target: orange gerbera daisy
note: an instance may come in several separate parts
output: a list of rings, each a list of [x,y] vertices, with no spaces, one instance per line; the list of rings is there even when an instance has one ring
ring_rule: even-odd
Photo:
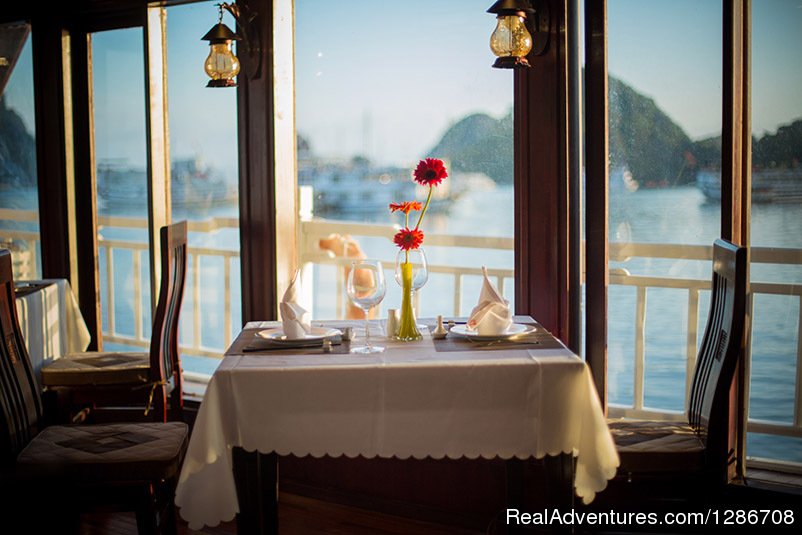
[[[420,202],[416,201],[406,201],[401,203],[390,203],[389,207],[392,214],[393,212],[400,211],[406,215],[408,215],[412,211],[420,211],[424,205]]]
[[[403,228],[396,233],[394,237],[394,242],[397,246],[406,251],[419,248],[423,241],[424,237],[424,233],[417,229]]]
[[[428,158],[420,161],[413,173],[415,181],[424,186],[438,186],[448,175],[446,168],[442,160],[434,158]]]

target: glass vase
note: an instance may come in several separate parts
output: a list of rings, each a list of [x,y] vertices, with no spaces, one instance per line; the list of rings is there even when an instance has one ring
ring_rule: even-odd
[[[414,310],[414,300],[415,292],[425,284],[428,278],[428,268],[425,254],[421,248],[408,251],[399,251],[396,261],[396,270],[395,277],[402,290],[402,299],[398,334],[396,338],[401,341],[414,341],[423,339],[417,325]]]

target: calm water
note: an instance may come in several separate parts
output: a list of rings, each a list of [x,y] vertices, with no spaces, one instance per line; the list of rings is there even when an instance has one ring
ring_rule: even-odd
[[[752,366],[750,417],[781,422],[792,422],[799,313],[798,297],[758,295],[754,299]],[[610,241],[672,243],[709,245],[719,235],[719,207],[708,203],[695,187],[644,191],[610,196]],[[645,406],[683,411],[688,291],[656,288],[647,292]],[[428,214],[422,226],[424,232],[511,237],[513,230],[510,187],[501,187],[493,191],[467,194],[446,214]],[[609,290],[609,402],[627,405],[632,404],[634,340],[635,288],[612,285]],[[778,204],[752,206],[752,244],[758,246],[802,248],[802,205]],[[203,295],[200,332],[202,345],[222,352],[227,342],[223,340],[224,294],[221,286],[223,267],[221,259],[203,257],[199,273],[188,277],[199,276]],[[710,279],[710,262],[635,258],[611,263],[611,268],[623,268],[633,275]],[[425,248],[431,264],[513,269],[513,252],[429,247]],[[119,331],[130,334],[123,326],[133,324],[131,316],[133,290],[130,253],[118,250],[114,258],[117,281],[126,281],[115,285],[115,312]],[[451,315],[454,287],[452,277],[432,274],[421,292],[421,316]],[[317,297],[313,307],[313,318],[323,319],[335,317],[334,287],[338,274],[331,266],[314,266],[309,284]],[[802,440],[749,434],[749,455],[802,461]],[[752,281],[802,284],[802,265],[753,265],[751,271]],[[232,250],[239,249],[238,231],[227,229],[210,233],[190,233],[190,245]],[[396,248],[386,238],[364,238],[359,241],[367,256],[382,259],[392,268]],[[239,266],[238,260],[231,265],[232,326],[241,326]],[[461,314],[468,314],[476,302],[481,282],[480,277],[464,277]],[[212,216],[236,216],[236,206],[226,206],[202,213],[174,213],[174,218],[203,219]],[[211,373],[220,362],[215,359],[184,357],[186,370]],[[105,238],[143,241],[143,232],[105,227],[101,232]],[[381,310],[400,307],[400,289],[388,271],[388,292]],[[190,344],[194,335],[191,313],[182,314],[181,339]],[[701,338],[707,314],[709,291],[701,295],[698,331]],[[373,222],[385,224],[400,223],[402,219],[379,213]],[[505,294],[512,302],[513,289],[512,280],[507,280]],[[192,310],[193,297],[190,291],[185,295],[186,311]],[[140,276],[147,281],[147,260],[143,256]],[[105,258],[101,257],[101,276],[105,287]],[[150,318],[142,317],[148,337]],[[142,284],[147,301],[148,284]]]

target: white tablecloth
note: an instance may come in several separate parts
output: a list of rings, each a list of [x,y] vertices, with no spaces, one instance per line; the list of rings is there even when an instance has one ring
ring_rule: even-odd
[[[42,281],[24,281],[28,283],[49,283],[41,289],[16,298],[16,306],[20,325],[32,365],[37,376],[41,380],[39,372],[43,366],[68,353],[85,351],[91,339],[87,328],[70,285],[66,279],[49,279]]]
[[[575,489],[585,503],[590,502],[615,474],[619,460],[586,364],[565,348],[558,349],[437,352],[430,337],[418,343],[380,342],[388,346],[387,352],[370,356],[344,354],[280,355],[265,353],[226,356],[210,381],[191,438],[176,493],[176,504],[192,529],[233,519],[238,510],[232,467],[232,447],[265,453],[323,456],[470,458],[526,458],[572,452],[577,458]],[[251,324],[245,328],[276,326],[272,323]]]

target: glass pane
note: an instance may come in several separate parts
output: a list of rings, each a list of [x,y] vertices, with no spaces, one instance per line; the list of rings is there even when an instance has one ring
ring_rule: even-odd
[[[41,278],[36,154],[34,95],[30,27],[27,23],[10,23],[0,25],[0,61],[4,62],[0,70],[0,249],[9,249],[12,256],[14,280]]]
[[[93,85],[94,137],[97,183],[99,262],[101,277],[102,338],[105,350],[127,349],[132,347],[145,348],[149,345],[151,321],[149,261],[147,222],[147,175],[143,43],[142,28],[130,28],[96,33],[91,35],[91,50]]]
[[[799,360],[800,342],[800,310],[802,275],[802,237],[799,230],[802,219],[802,75],[802,60],[797,52],[802,45],[802,9],[794,2],[766,0],[753,3],[752,28],[752,135],[751,280],[753,298],[749,414],[751,431],[748,435],[747,452],[750,457],[802,462],[802,429],[794,409],[800,398]],[[758,422],[765,427],[756,430]],[[765,256],[771,250],[772,258]]]
[[[412,183],[412,172],[419,160],[428,157],[443,159],[450,176],[434,190],[433,201],[419,228],[425,233],[423,247],[429,260],[429,280],[418,293],[420,317],[468,315],[479,297],[481,265],[493,270],[493,278],[508,299],[513,300],[513,218],[512,71],[490,68],[494,60],[488,44],[496,20],[485,12],[489,4],[484,0],[419,0],[382,4],[381,11],[369,0],[295,0],[296,107],[298,138],[298,182],[300,188],[303,284],[314,319],[361,316],[359,310],[349,310],[343,284],[348,257],[364,255],[382,260],[387,268],[388,290],[381,309],[400,308],[401,290],[393,274],[397,249],[391,241],[399,226],[404,226],[404,214],[388,212],[389,203],[425,200],[428,190]],[[410,213],[411,226],[415,226],[419,212]]]
[[[722,4],[720,0],[643,2],[638,0],[609,0],[608,21],[610,176],[609,211],[610,280],[608,321],[609,403],[634,415],[646,408],[661,411],[684,411],[686,403],[687,358],[696,354],[695,343],[688,341],[690,329],[703,330],[707,293],[694,288],[711,280],[711,265],[705,254],[720,233],[720,205],[714,194],[703,189],[707,177],[720,174]],[[678,39],[676,29],[682,28],[682,38]]]
[[[239,256],[239,218],[237,188],[238,176],[237,93],[235,89],[206,88],[208,78],[203,69],[203,61],[208,53],[208,43],[199,39],[216,20],[217,10],[213,1],[167,8],[167,34],[172,213],[172,221],[188,220],[190,224],[188,270],[179,331],[183,369],[188,372],[211,374],[219,363],[219,359],[241,326],[241,312]]]

